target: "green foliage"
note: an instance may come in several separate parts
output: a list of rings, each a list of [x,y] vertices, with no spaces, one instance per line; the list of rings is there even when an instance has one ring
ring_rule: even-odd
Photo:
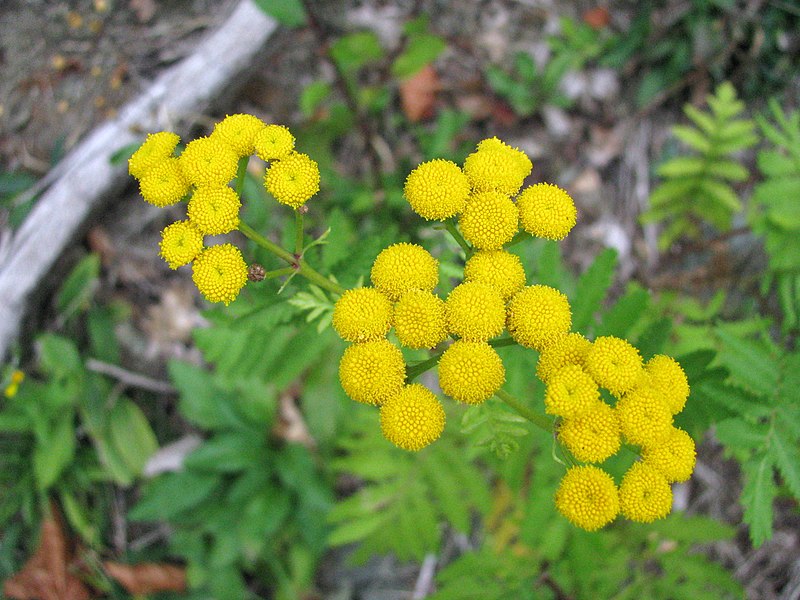
[[[684,108],[685,113],[696,127],[676,126],[672,128],[673,135],[694,150],[694,154],[675,157],[662,164],[657,172],[665,181],[654,190],[650,198],[650,208],[642,217],[643,222],[669,222],[659,238],[659,245],[663,249],[682,236],[699,237],[701,223],[707,222],[723,232],[730,228],[733,215],[743,208],[730,182],[745,181],[750,173],[732,155],[755,144],[757,139],[753,131],[755,126],[751,120],[739,118],[744,109],[744,104],[736,98],[736,91],[727,81],[717,88],[715,95],[706,97],[712,112],[702,112],[687,103]]]
[[[519,438],[530,434],[529,425],[524,418],[513,412],[504,403],[492,398],[485,402],[465,412],[461,420],[462,434],[470,436],[472,445],[478,448],[487,448],[499,458],[506,458],[519,449]]]
[[[406,40],[404,48],[394,60],[391,66],[391,71],[394,76],[401,78],[407,78],[419,72],[422,68],[436,60],[436,59],[446,47],[446,42],[440,37],[429,32],[427,15],[423,15],[409,22],[404,25],[404,32],[406,36]]]
[[[263,12],[272,17],[279,23],[287,27],[300,27],[305,25],[307,18],[304,6],[302,0],[255,0],[255,3]]]
[[[539,111],[543,106],[549,104],[567,108],[571,103],[558,89],[563,77],[573,64],[573,57],[565,53],[555,56],[541,69],[537,66],[530,55],[520,51],[514,57],[512,62],[513,66],[510,72],[493,65],[486,69],[486,78],[491,88],[500,96],[508,101],[515,113],[522,117],[528,117]]]
[[[763,237],[769,261],[769,269],[763,280],[762,292],[766,293],[774,287],[783,313],[783,328],[785,332],[800,327],[800,200],[800,112],[784,113],[774,98],[768,103],[773,123],[763,116],[757,116],[756,120],[764,136],[771,146],[758,152],[758,167],[764,179],[755,186],[748,219],[755,233]]]

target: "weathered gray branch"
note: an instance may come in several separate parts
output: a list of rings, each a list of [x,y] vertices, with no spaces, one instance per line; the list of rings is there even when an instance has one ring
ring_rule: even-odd
[[[126,165],[111,165],[110,158],[115,151],[140,139],[142,131],[157,131],[192,114],[204,111],[226,87],[251,64],[275,29],[277,24],[248,0],[243,0],[221,27],[201,42],[193,53],[161,75],[138,97],[123,107],[115,119],[96,128],[56,166],[57,176],[11,239],[0,256],[0,361],[4,357],[17,335],[30,298],[85,222],[88,215],[110,199],[127,178]]]

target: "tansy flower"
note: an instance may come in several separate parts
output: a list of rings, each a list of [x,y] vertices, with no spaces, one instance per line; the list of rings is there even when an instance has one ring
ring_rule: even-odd
[[[319,191],[320,175],[317,163],[306,154],[295,152],[275,163],[266,172],[264,182],[265,187],[275,198],[279,202],[296,209],[302,205]]]
[[[224,185],[231,181],[236,175],[238,163],[238,158],[236,154],[227,144],[216,138],[202,137],[189,142],[179,158],[181,169],[189,181],[196,186],[214,186]]]
[[[525,273],[520,259],[517,255],[501,250],[477,251],[467,260],[464,269],[464,279],[468,282],[478,282],[486,284],[498,291],[505,302],[525,285]]]
[[[619,502],[617,488],[611,476],[600,468],[591,465],[571,467],[563,477],[555,495],[555,504],[558,511],[574,525],[588,531],[595,531],[612,522],[619,512]]]
[[[148,135],[146,139],[130,158],[128,162],[128,166],[129,174],[137,179],[141,179],[152,167],[168,158],[172,156],[175,149],[180,140],[179,136],[173,132],[164,131]]]
[[[508,147],[501,147],[495,144],[490,144],[482,147],[467,157],[464,164],[464,171],[473,189],[477,191],[486,191],[495,190],[507,195],[515,195],[519,190],[525,178],[530,174],[532,166],[529,160],[525,161],[521,160],[519,156],[520,152]]]
[[[583,462],[602,462],[617,452],[620,448],[621,444],[619,424],[614,410],[603,402],[597,401],[588,412],[577,418],[568,418],[563,421],[558,429],[558,438],[576,459]]]
[[[585,365],[585,359],[591,342],[579,333],[568,333],[558,337],[550,344],[543,348],[538,359],[536,374],[543,382],[547,383],[550,377],[562,367],[568,365]]]
[[[688,480],[693,472],[696,460],[696,453],[695,444],[689,434],[679,428],[672,428],[660,443],[644,448],[642,454],[645,463],[651,465],[664,475],[668,482],[680,482]]]
[[[404,188],[404,194],[410,205],[412,210],[427,220],[444,220],[458,214],[463,210],[470,188],[467,178],[459,167],[453,162],[442,159],[435,159],[421,164],[408,175]]]
[[[617,403],[616,409],[623,435],[632,444],[639,445],[645,448],[660,444],[670,432],[672,423],[672,415],[667,407],[652,388],[640,386],[625,394]]]
[[[619,497],[621,512],[628,520],[644,523],[649,523],[667,516],[671,510],[672,502],[672,492],[669,484],[664,476],[652,466],[641,462],[633,464],[623,477],[619,490]]]
[[[342,387],[347,395],[353,400],[367,404],[379,405],[398,393],[403,388],[405,377],[405,363],[400,349],[384,338],[351,345],[344,352],[339,365],[339,376]]]
[[[237,228],[239,224],[239,210],[241,206],[241,202],[235,191],[227,185],[220,186],[204,186],[196,188],[188,204],[187,213],[189,219],[203,234],[212,235],[225,234]]]
[[[334,328],[341,338],[350,342],[361,342],[385,337],[391,327],[392,311],[392,304],[386,296],[375,288],[365,287],[347,290],[335,304],[332,323]]]
[[[684,407],[690,391],[687,378],[679,363],[669,356],[663,355],[656,355],[646,363],[645,368],[651,379],[651,383],[663,399],[673,414],[679,413]]]
[[[551,287],[542,285],[532,285],[524,288],[513,296],[508,306],[507,329],[515,341],[520,345],[540,351],[569,331],[571,324],[571,313],[567,297],[559,291]]]
[[[203,247],[203,236],[195,226],[188,221],[178,221],[166,227],[162,232],[162,238],[160,244],[160,254],[168,264],[171,269],[176,269],[191,262],[201,251]]]
[[[386,294],[391,300],[396,301],[407,291],[417,289],[432,291],[438,282],[438,261],[419,245],[407,243],[398,243],[390,246],[381,251],[375,260],[371,269],[371,280],[374,286]]]
[[[438,364],[439,382],[443,392],[455,400],[469,404],[480,404],[490,397],[501,387],[505,380],[505,371],[500,356],[488,343],[459,340],[453,343],[441,356]]]
[[[219,139],[226,143],[240,157],[248,156],[252,154],[254,150],[254,141],[257,135],[265,126],[262,120],[252,115],[246,114],[236,114],[227,116],[215,125],[214,129],[210,137]]]
[[[247,266],[239,249],[230,244],[224,244],[209,247],[199,254],[193,264],[193,280],[196,286],[206,299],[212,302],[223,302],[227,305],[235,299],[247,281]]]
[[[150,168],[140,180],[140,193],[145,201],[159,207],[163,207],[174,204],[181,200],[189,191],[190,186],[179,167],[178,160],[174,158],[166,158]]]
[[[440,402],[432,392],[420,384],[412,384],[403,388],[400,392],[389,399],[381,406],[380,413],[381,430],[386,439],[400,448],[411,451],[418,451],[438,439],[444,429],[445,421],[445,414]]]
[[[587,354],[586,361],[587,369],[601,387],[608,389],[611,393],[617,396],[631,389],[637,382],[642,372],[642,360],[638,350],[625,340],[612,336],[601,336],[594,340]]]
[[[446,339],[447,335],[445,316],[445,302],[430,291],[424,290],[412,290],[405,293],[395,305],[393,322],[398,339],[403,346],[414,348],[432,348]]]
[[[467,282],[459,285],[453,289],[449,295],[445,304],[447,327],[449,332],[466,340],[477,341],[485,341],[498,335],[502,332],[505,322],[505,307],[502,297],[495,289],[485,284],[477,282]]]
[[[287,157],[293,152],[295,144],[295,138],[285,126],[275,124],[271,124],[266,126],[255,136],[254,145],[256,154],[263,160],[268,161],[279,160]]]
[[[595,381],[578,365],[565,365],[551,376],[547,385],[544,401],[546,413],[568,418],[578,418],[596,409],[598,404],[605,404],[601,401],[599,389]]]
[[[502,193],[494,191],[485,191],[476,193],[470,196],[459,219],[459,228],[465,239],[480,250],[493,250],[500,249],[503,245],[511,240],[518,231],[518,211],[511,198]]]
[[[523,180],[531,173],[533,164],[524,152],[503,142],[496,137],[485,139],[478,143],[476,148],[478,152],[492,150],[503,152],[508,156],[508,158],[516,163],[517,175]]]
[[[577,212],[573,201],[567,192],[557,186],[546,183],[539,183],[523,190],[519,195],[516,202],[519,212],[520,223],[523,229],[535,236],[556,241],[564,238],[576,224]]]

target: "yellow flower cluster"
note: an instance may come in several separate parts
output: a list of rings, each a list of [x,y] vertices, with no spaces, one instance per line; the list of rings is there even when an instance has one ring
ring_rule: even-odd
[[[610,476],[598,467],[576,467],[568,470],[556,495],[556,506],[563,515],[577,526],[591,531],[615,519],[618,512],[631,521],[648,522],[665,517],[671,511],[672,497],[669,483],[688,480],[695,465],[695,445],[690,436],[673,425],[673,416],[682,410],[689,393],[688,381],[679,364],[672,357],[657,355],[644,364],[637,349],[625,340],[611,336],[601,336],[591,342],[579,334],[570,333],[562,336],[541,351],[536,375],[546,384],[545,411],[558,417],[557,438],[576,460],[587,463],[601,463],[618,452],[623,442],[640,447],[642,460],[635,463],[624,476],[618,489]],[[614,491],[613,511],[602,511],[588,489],[596,490],[600,480],[598,473],[604,473],[604,490],[607,495]],[[616,401],[613,405],[604,401],[600,388],[605,388]]]
[[[149,135],[129,160],[129,173],[138,180],[142,197],[151,204],[161,207],[173,205],[188,197],[185,220],[176,221],[163,229],[159,252],[172,270],[193,262],[193,281],[208,301],[229,303],[236,298],[247,280],[247,266],[240,252],[229,244],[204,248],[204,236],[226,234],[239,228],[240,197],[230,185],[236,176],[241,161],[254,154],[271,163],[264,176],[264,186],[280,202],[297,209],[319,190],[319,168],[307,155],[294,152],[294,137],[288,129],[279,125],[268,125],[253,115],[235,114],[227,116],[216,124],[211,135],[190,141],[180,154],[175,156],[180,139],[175,133],[165,131]]]

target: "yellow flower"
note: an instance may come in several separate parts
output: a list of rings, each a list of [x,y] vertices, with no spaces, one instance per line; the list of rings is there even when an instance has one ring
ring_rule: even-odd
[[[625,340],[612,336],[601,336],[594,340],[586,356],[586,365],[587,369],[601,387],[608,389],[611,393],[618,396],[633,388],[639,379],[642,372],[642,359],[637,349]]]
[[[375,288],[366,287],[347,290],[335,304],[332,325],[342,339],[351,342],[361,342],[385,337],[391,327],[392,313],[392,304],[386,296]]]
[[[250,156],[254,150],[254,141],[257,135],[265,126],[264,122],[260,119],[252,115],[246,114],[236,114],[227,116],[222,120],[216,124],[210,137],[218,139],[224,142],[231,147],[238,157]]]
[[[187,210],[188,218],[203,234],[210,235],[225,234],[239,227],[239,210],[241,206],[241,202],[235,191],[227,185],[221,186],[204,186],[196,188],[188,204]]]
[[[467,282],[459,285],[453,289],[449,295],[445,304],[447,327],[449,332],[466,340],[475,341],[485,341],[498,335],[503,331],[505,320],[505,307],[502,297],[495,289],[485,284],[477,282]]]
[[[460,213],[463,209],[470,190],[468,180],[460,168],[453,162],[442,159],[435,159],[421,164],[408,175],[404,188],[404,193],[413,211],[427,220],[444,220]]]
[[[664,355],[656,355],[646,363],[645,368],[651,378],[652,385],[662,397],[672,413],[676,414],[682,411],[690,392],[688,380],[679,363],[671,357]]]
[[[162,232],[162,239],[160,243],[160,254],[168,264],[171,269],[176,269],[191,262],[203,250],[203,236],[195,226],[188,221],[177,221],[166,227]]]
[[[266,172],[264,182],[265,187],[275,198],[279,202],[296,209],[302,205],[319,191],[320,175],[317,163],[307,155],[294,152],[285,158],[273,164]]]
[[[180,139],[178,135],[167,131],[164,131],[148,135],[146,139],[130,158],[128,162],[128,166],[129,174],[137,179],[141,179],[152,167],[170,157],[171,157]]]
[[[412,384],[403,388],[400,392],[389,399],[380,408],[380,418],[382,433],[387,440],[402,449],[412,451],[419,451],[440,437],[445,425],[445,414],[440,402],[432,392],[420,384]]]
[[[661,443],[670,432],[672,423],[672,416],[668,408],[656,394],[654,390],[645,386],[640,386],[625,394],[617,403],[616,409],[620,422],[622,433],[631,444],[639,445],[645,448]]]
[[[575,418],[580,417],[597,408],[597,404],[603,404],[600,398],[600,393],[597,385],[591,377],[578,365],[565,365],[552,375],[547,385],[544,401],[546,413],[568,418]]]
[[[432,291],[438,282],[438,261],[419,245],[407,243],[398,243],[390,246],[381,251],[374,262],[371,271],[371,280],[374,285],[388,296],[391,300],[396,301],[407,291],[417,289]]]
[[[574,525],[588,531],[598,530],[614,520],[619,512],[619,501],[617,488],[611,476],[600,468],[591,465],[571,467],[562,479],[555,495],[555,504],[558,511]]]
[[[672,502],[672,492],[669,484],[666,479],[657,469],[645,463],[639,462],[633,464],[623,477],[619,490],[620,507],[623,515],[629,520],[644,523],[649,523],[667,516],[671,510]]]
[[[459,226],[464,238],[479,250],[493,250],[500,249],[503,245],[511,240],[518,231],[518,211],[513,201],[505,194],[494,191],[485,191],[476,193],[470,196],[459,219]]]
[[[238,157],[229,145],[216,138],[202,137],[189,142],[179,158],[180,164],[184,174],[191,183],[198,186],[216,186],[228,184],[236,175],[238,164]]]
[[[438,368],[440,385],[443,392],[455,400],[469,404],[480,404],[490,397],[501,387],[505,380],[505,371],[500,356],[488,343],[459,340],[453,343],[440,357]]]
[[[519,190],[525,178],[530,174],[532,167],[531,163],[523,153],[506,145],[499,141],[484,140],[479,146],[477,151],[467,157],[464,164],[464,171],[473,189],[477,191],[486,191],[495,190],[508,195],[515,195]]]
[[[621,446],[620,429],[616,415],[613,409],[603,402],[595,402],[591,410],[578,418],[564,420],[558,430],[559,439],[576,459],[583,462],[602,462],[617,452]]]
[[[430,291],[424,290],[412,290],[405,293],[394,307],[394,327],[400,343],[404,346],[412,348],[433,348],[447,338],[444,301]]]
[[[384,338],[350,345],[344,352],[339,365],[339,378],[345,392],[351,399],[366,404],[379,405],[398,393],[403,388],[405,377],[405,363],[400,349]]]
[[[17,369],[12,372],[9,383],[4,390],[4,396],[9,399],[13,398],[17,395],[19,388],[20,384],[24,381],[25,375],[23,371]]]
[[[247,266],[239,249],[230,244],[222,244],[207,248],[197,256],[193,264],[193,281],[205,298],[212,302],[223,302],[227,305],[235,299],[247,281]]]
[[[695,444],[689,434],[679,428],[672,428],[660,443],[644,448],[642,454],[645,463],[650,464],[663,474],[668,482],[680,482],[688,480],[693,472],[696,460],[696,453]]]
[[[517,198],[520,222],[523,229],[535,236],[556,241],[564,238],[576,224],[577,212],[573,201],[567,192],[557,186],[545,182],[525,188]]]
[[[477,252],[467,260],[464,269],[464,277],[466,282],[479,282],[489,285],[499,292],[505,302],[525,285],[525,273],[520,259],[517,255],[501,250],[488,250]]]
[[[508,306],[507,327],[509,332],[515,341],[520,345],[540,351],[569,331],[571,324],[571,315],[569,303],[567,297],[559,291],[551,287],[542,285],[532,285],[524,288],[513,296]]]
[[[189,191],[190,186],[179,167],[178,159],[172,158],[166,158],[150,168],[140,180],[140,192],[144,200],[153,205],[163,207],[178,203]]]
[[[541,351],[537,365],[537,375],[543,382],[547,383],[552,375],[562,367],[568,365],[576,365],[585,366],[586,355],[592,343],[579,333],[568,333],[558,337]]]
[[[281,125],[271,124],[265,126],[256,136],[254,142],[255,152],[261,159],[266,161],[279,160],[287,157],[293,152],[295,144],[295,139],[287,127]]]

